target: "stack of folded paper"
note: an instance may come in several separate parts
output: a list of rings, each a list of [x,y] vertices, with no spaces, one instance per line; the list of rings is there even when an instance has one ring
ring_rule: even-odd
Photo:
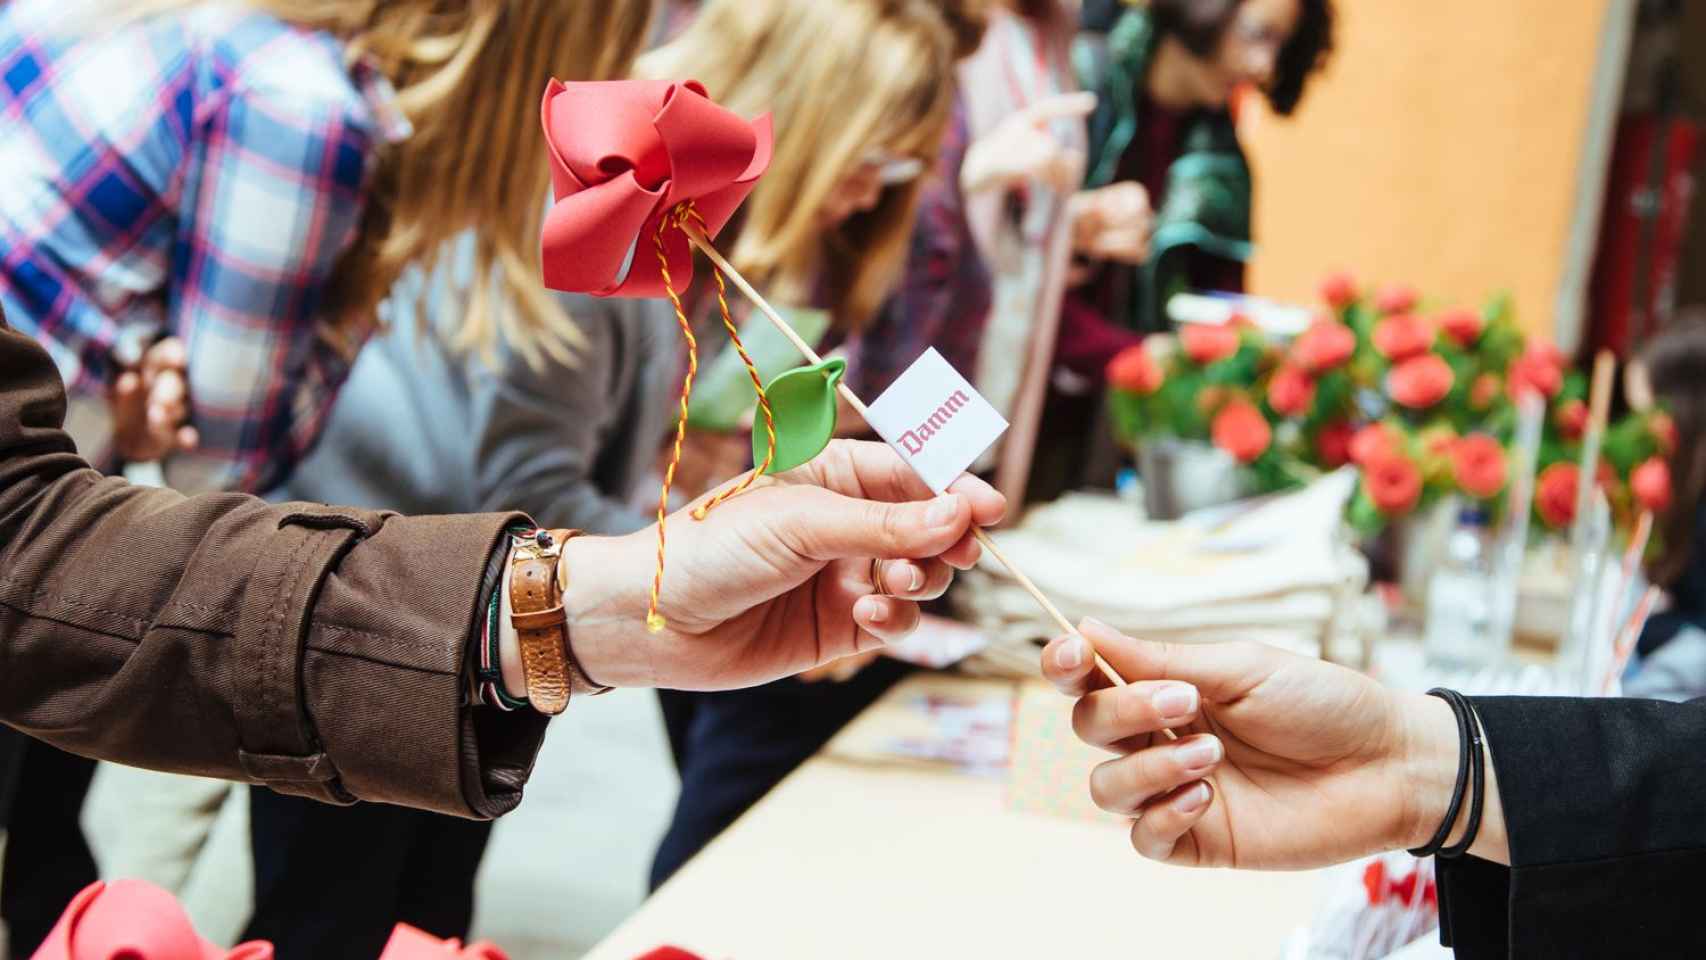
[[[1367,565],[1341,532],[1344,504],[1355,483],[1350,474],[1335,473],[1293,494],[1244,502],[1164,523],[1145,521],[1136,505],[1111,497],[1078,493],[1032,511],[1017,528],[996,535],[1002,548],[1071,619],[1092,616],[1131,634],[1166,641],[1258,640],[1314,655],[1348,618],[1367,581]],[[955,612],[990,636],[992,647],[966,665],[975,671],[1035,673],[1035,644],[1060,632],[1007,572],[987,564],[965,575],[954,595]]]

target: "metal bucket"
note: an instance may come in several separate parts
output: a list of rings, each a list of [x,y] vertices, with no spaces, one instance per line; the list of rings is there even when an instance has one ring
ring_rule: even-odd
[[[1144,442],[1137,452],[1137,462],[1144,489],[1145,506],[1150,520],[1174,520],[1191,511],[1228,503],[1250,495],[1254,490],[1245,470],[1228,454],[1211,444],[1167,438]]]

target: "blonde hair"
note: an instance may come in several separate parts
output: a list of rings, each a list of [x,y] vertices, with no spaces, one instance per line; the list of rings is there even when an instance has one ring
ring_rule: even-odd
[[[672,43],[644,55],[635,72],[657,79],[695,79],[704,83],[713,99],[744,116],[773,112],[777,139],[773,164],[743,207],[728,254],[738,270],[781,299],[803,302],[820,289],[842,329],[857,329],[885,300],[905,259],[921,180],[886,189],[877,207],[826,233],[817,221],[818,210],[843,178],[875,147],[917,158],[931,167],[948,121],[953,88],[954,42],[937,3],[926,0],[710,0],[696,21]]]
[[[624,76],[646,37],[654,0],[243,0],[247,5],[295,25],[331,33],[344,41],[350,60],[370,56],[397,89],[399,106],[414,128],[407,141],[379,148],[358,237],[335,268],[326,324],[365,327],[396,281],[411,264],[430,270],[450,239],[470,227],[475,233],[476,267],[463,319],[451,345],[488,351],[500,338],[537,366],[546,355],[566,365],[583,341],[577,329],[541,281],[537,246],[549,188],[548,164],[538,106],[548,79],[591,80]],[[197,0],[140,0],[145,13],[193,5]]]

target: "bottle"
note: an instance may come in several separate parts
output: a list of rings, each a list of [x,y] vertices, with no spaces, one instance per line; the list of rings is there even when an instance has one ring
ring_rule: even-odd
[[[1485,508],[1478,506],[1462,507],[1429,582],[1426,607],[1425,646],[1429,661],[1442,665],[1476,666],[1501,661],[1509,654],[1515,598],[1511,576],[1500,559]]]

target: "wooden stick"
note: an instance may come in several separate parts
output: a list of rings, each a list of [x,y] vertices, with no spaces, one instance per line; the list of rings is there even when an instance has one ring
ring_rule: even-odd
[[[1581,450],[1576,501],[1576,518],[1572,531],[1572,545],[1577,551],[1585,529],[1589,503],[1589,495],[1597,480],[1599,452],[1607,425],[1615,367],[1615,355],[1609,350],[1601,350],[1596,357],[1590,388],[1589,418]]]
[[[696,226],[684,225],[684,231],[693,244],[748,298],[773,325],[812,365],[823,363],[822,358],[715,248]],[[1063,631],[1083,641],[1091,649],[1097,668],[1115,686],[1124,686],[1128,683],[1095,649],[1081,633],[1041,591],[1030,578],[1008,558],[982,528],[974,527],[974,537],[985,550],[1006,568],[1026,592],[1030,594]],[[868,406],[843,382],[838,384],[838,393],[857,412],[868,420]],[[1162,729],[1169,739],[1178,739],[1172,730]]]

